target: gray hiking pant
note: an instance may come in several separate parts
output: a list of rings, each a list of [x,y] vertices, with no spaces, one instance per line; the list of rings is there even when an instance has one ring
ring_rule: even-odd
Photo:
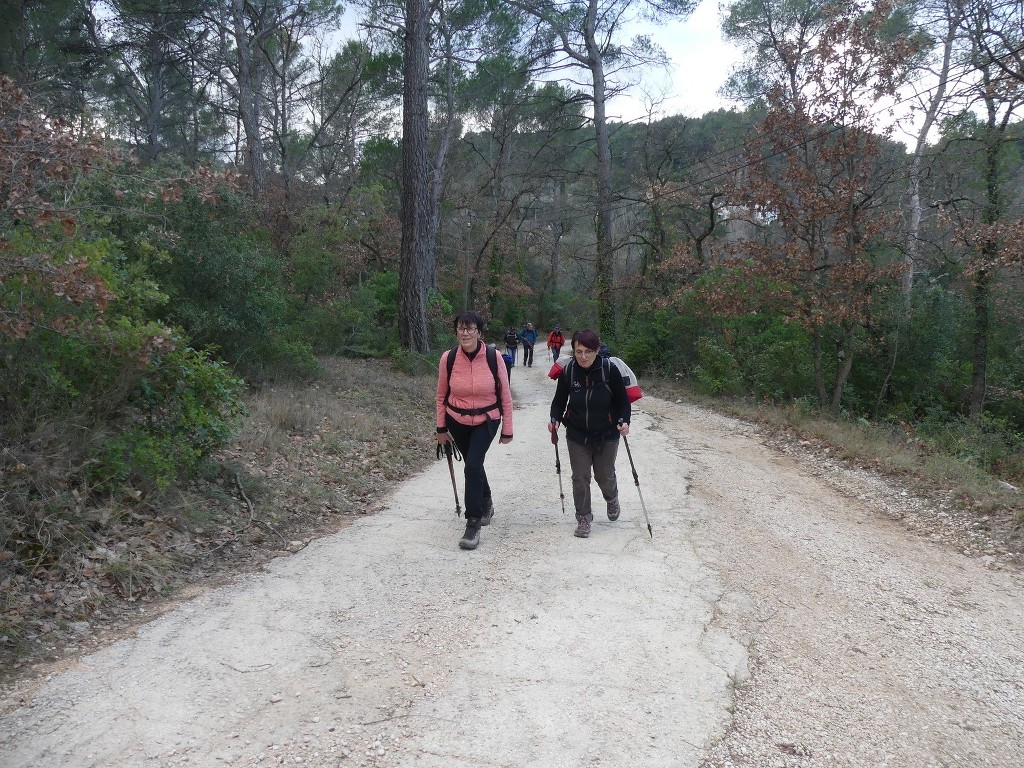
[[[572,475],[572,486],[574,503],[577,516],[590,515],[592,520],[591,491],[590,485],[592,475],[600,488],[605,501],[616,499],[618,495],[615,462],[619,444],[619,440],[610,440],[588,444],[583,444],[566,439]]]

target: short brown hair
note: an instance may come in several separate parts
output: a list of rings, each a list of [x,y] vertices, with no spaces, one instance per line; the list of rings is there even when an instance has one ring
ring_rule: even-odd
[[[592,329],[581,329],[574,333],[571,340],[571,348],[575,351],[577,344],[592,350],[598,350],[600,346],[600,341],[598,336]]]

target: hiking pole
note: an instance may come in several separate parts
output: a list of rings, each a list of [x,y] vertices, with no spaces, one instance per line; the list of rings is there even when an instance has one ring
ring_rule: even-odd
[[[652,528],[639,484],[638,476],[629,446],[628,440],[623,434],[622,439],[625,446],[631,467],[634,480],[641,503],[650,537],[653,539],[653,533]]]
[[[461,460],[461,455],[457,448],[450,441],[443,444],[439,442],[437,444],[437,459],[440,459],[443,452],[447,458],[455,500],[457,517],[461,517],[461,507],[458,494],[453,461],[453,454],[456,460]]]
[[[557,427],[553,430],[551,430],[551,441],[555,448],[556,460],[556,473],[558,477],[561,505],[563,514],[565,514],[564,495],[561,473],[560,459],[558,445]]]

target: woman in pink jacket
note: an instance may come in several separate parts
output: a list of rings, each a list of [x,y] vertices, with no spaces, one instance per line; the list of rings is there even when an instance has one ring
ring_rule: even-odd
[[[459,345],[441,355],[436,395],[436,428],[438,443],[454,442],[464,458],[465,478],[466,530],[458,545],[464,549],[475,549],[479,542],[480,527],[489,524],[494,511],[491,492],[484,467],[485,455],[501,425],[500,443],[507,444],[513,440],[512,401],[506,368],[494,349],[490,349],[481,341],[486,321],[479,313],[469,311],[458,314],[454,323]],[[449,364],[452,354],[455,359]]]

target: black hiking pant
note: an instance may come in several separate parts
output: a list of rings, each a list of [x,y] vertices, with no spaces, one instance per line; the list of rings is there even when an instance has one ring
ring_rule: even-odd
[[[532,366],[533,360],[534,345],[524,342],[522,365],[525,366]]]
[[[488,502],[492,497],[484,466],[486,454],[499,428],[500,421],[491,420],[476,426],[468,426],[455,421],[450,414],[445,418],[449,434],[463,456],[465,480],[465,515],[467,522],[474,519],[479,521]]]

